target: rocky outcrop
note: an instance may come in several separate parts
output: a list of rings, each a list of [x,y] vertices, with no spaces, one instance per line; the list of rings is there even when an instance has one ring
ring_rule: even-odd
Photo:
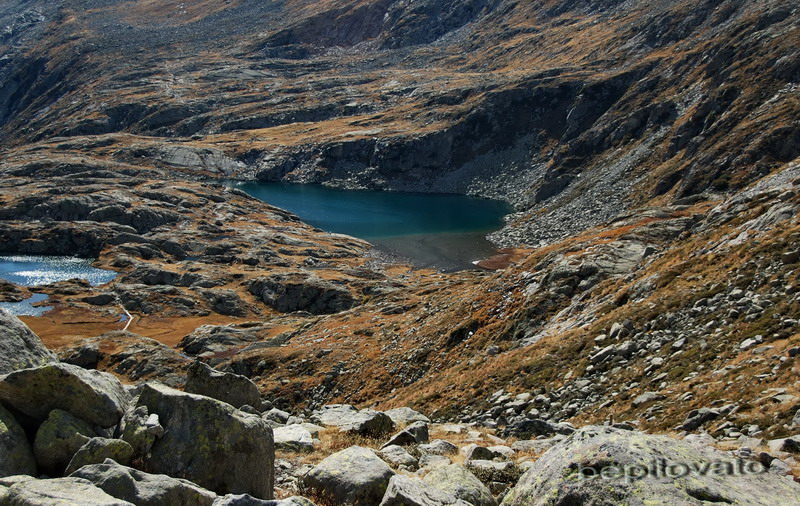
[[[274,466],[274,449],[272,429],[260,417],[240,412],[228,404],[206,397],[182,392],[155,384],[145,384],[136,405],[147,407],[149,413],[156,414],[165,430],[164,436],[156,440],[145,462],[146,470],[190,480],[203,487],[218,493],[247,493],[259,498],[271,499],[273,494]]]
[[[708,447],[700,447],[666,437],[607,427],[588,426],[556,445],[533,464],[503,501],[504,506],[520,505],[561,504],[572,502],[613,503],[635,499],[638,503],[697,503],[705,501],[736,504],[776,504],[796,502],[800,496],[800,485],[773,474],[767,474],[760,463],[753,461],[742,461]]]
[[[357,304],[357,300],[345,287],[339,286],[313,275],[301,273],[293,274],[278,274],[267,277],[254,279],[249,285],[249,291],[270,307],[280,312],[306,311],[313,314],[327,314],[340,312],[352,308]]]
[[[395,474],[388,465],[379,458],[369,449],[357,445],[329,456],[308,472],[303,479],[303,485],[325,499],[336,504],[348,504],[356,506],[367,506],[379,504],[388,486],[391,477]]]
[[[11,373],[16,370],[40,366],[56,360],[55,355],[44,346],[38,336],[31,331],[25,324],[16,317],[0,309],[0,332],[3,336],[0,340],[0,375]]]
[[[185,387],[185,391],[210,397],[230,404],[237,408],[247,405],[257,408],[261,403],[261,397],[258,387],[247,377],[235,374],[218,371],[199,361],[195,361],[189,368]]]
[[[112,375],[98,371],[89,371],[73,365],[55,363],[36,368],[19,370],[0,377],[0,401],[35,419],[42,421],[55,409],[61,409],[88,423],[102,427],[110,427],[116,425],[124,412],[129,397],[120,382]]]

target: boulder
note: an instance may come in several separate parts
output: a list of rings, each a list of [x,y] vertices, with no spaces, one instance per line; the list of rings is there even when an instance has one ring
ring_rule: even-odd
[[[430,443],[418,445],[419,450],[423,453],[429,455],[454,455],[458,453],[458,447],[455,445],[445,440],[437,439]]]
[[[121,422],[119,428],[120,438],[129,444],[132,448],[135,457],[146,457],[150,451],[157,438],[162,437],[165,433],[164,429],[160,424],[158,415],[154,413],[150,415],[146,406],[138,406],[126,413]]]
[[[59,357],[62,362],[87,369],[92,369],[96,368],[98,363],[101,358],[101,354],[99,350],[99,343],[82,343],[76,347],[67,349],[59,352]]]
[[[382,412],[369,409],[359,411],[351,405],[327,405],[313,413],[311,419],[316,423],[329,427],[337,427],[340,431],[365,436],[377,437],[392,431],[395,426],[391,419]]]
[[[133,503],[118,499],[108,494],[88,481],[81,478],[69,478],[48,479],[44,480],[32,479],[20,481],[10,486],[3,501],[3,505],[16,506],[79,505],[84,506],[134,506]]]
[[[218,497],[212,506],[315,506],[313,502],[303,497],[295,496],[280,500],[265,500],[257,499],[245,494],[229,494],[225,496]]]
[[[473,460],[492,460],[498,456],[494,452],[487,448],[476,444],[471,444],[461,449],[461,452],[464,456],[465,463]]]
[[[291,416],[287,411],[281,410],[277,408],[273,408],[266,412],[262,415],[265,420],[276,422],[278,424],[286,424]]]
[[[312,434],[301,425],[296,424],[281,427],[277,427],[273,429],[275,448],[279,450],[298,452],[311,452],[314,450]]]
[[[8,411],[0,404],[0,477],[19,475],[36,475],[37,469],[33,451],[22,427]]]
[[[210,397],[227,403],[239,408],[245,405],[258,406],[261,402],[261,396],[258,387],[247,377],[235,374],[218,371],[199,361],[195,361],[188,370],[185,391]]]
[[[184,505],[188,506],[199,505],[210,505],[214,503],[217,495],[186,480],[173,478],[162,474],[150,474],[122,465],[108,458],[105,462],[81,467],[71,474],[70,478],[81,478],[90,482],[110,495],[128,501],[139,506]]]
[[[313,314],[330,314],[348,310],[358,303],[348,289],[324,280],[313,274],[297,273],[290,274],[276,274],[266,277],[257,278],[251,281],[248,287],[250,292],[261,300],[268,306],[280,312],[287,312],[306,311]]]
[[[559,504],[616,504],[635,500],[635,504],[698,504],[707,502],[737,504],[796,504],[800,498],[800,485],[785,478],[765,473],[763,467],[756,461],[743,461],[709,447],[694,446],[684,441],[611,427],[589,426],[579,430],[553,447],[533,464],[504,499],[503,506]]]
[[[130,398],[119,380],[107,373],[83,369],[77,366],[59,363],[54,363],[35,368],[18,370],[4,376],[0,377],[0,401],[37,420],[43,421],[53,409],[62,409],[91,424],[106,428],[116,425],[119,421]]]
[[[708,408],[702,408],[690,411],[686,419],[680,428],[685,431],[693,431],[710,421],[715,419],[720,415],[719,411]]]
[[[56,409],[52,411],[46,421],[39,428],[34,439],[34,452],[40,471],[50,476],[61,476],[69,463],[79,449],[97,435],[92,426],[65,411]]]
[[[409,424],[415,422],[423,422],[430,423],[430,419],[424,415],[408,407],[402,407],[400,408],[396,408],[385,411],[385,414],[390,417],[395,424]]]
[[[144,464],[148,470],[190,480],[205,488],[221,494],[234,493],[245,493],[260,498],[271,499],[273,494],[274,472],[274,447],[272,430],[266,422],[259,417],[241,412],[230,405],[208,397],[186,393],[156,384],[145,384],[142,389],[137,406],[146,406],[150,414],[157,414],[165,432],[164,436],[156,440]]]
[[[435,467],[424,477],[424,482],[440,490],[475,506],[496,506],[497,502],[494,498],[489,489],[474,475],[464,467],[456,464],[452,464],[447,466]]]
[[[426,483],[422,479],[399,475],[395,475],[391,479],[381,502],[379,506],[469,506],[469,504],[446,492],[440,490]]]
[[[354,446],[336,453],[326,458],[304,476],[303,485],[316,493],[316,495],[335,504],[348,504],[356,506],[370,506],[379,504],[388,486],[390,480],[395,474],[388,465],[375,455],[371,450],[358,446]]]
[[[418,466],[418,461],[402,447],[395,445],[387,446],[380,450],[379,455],[387,462],[396,467],[403,466],[409,469],[414,469]]]
[[[384,447],[395,445],[406,445],[427,443],[429,440],[428,426],[426,422],[420,422],[414,422],[403,430],[391,437]]]
[[[519,439],[529,439],[536,436],[550,436],[554,434],[558,431],[557,427],[545,420],[537,419],[521,419],[511,424],[504,429],[502,433],[502,437],[515,437]]]
[[[499,462],[488,460],[481,460],[475,459],[467,462],[466,467],[472,473],[483,483],[502,483],[515,484],[522,473],[515,463],[509,461]]]
[[[37,367],[57,360],[56,356],[44,346],[38,336],[31,331],[19,318],[0,309],[0,358],[0,376],[17,370]]]
[[[64,473],[66,476],[84,466],[103,463],[106,459],[110,459],[122,465],[129,465],[134,455],[134,451],[130,444],[120,439],[109,439],[101,437],[96,437],[91,439],[78,450],[70,461]]]

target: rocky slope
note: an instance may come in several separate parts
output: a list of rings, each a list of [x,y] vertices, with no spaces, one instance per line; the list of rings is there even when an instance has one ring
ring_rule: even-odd
[[[797,6],[784,0],[514,2],[509,0],[190,2],[33,0],[0,5],[0,252],[97,257],[95,265],[119,272],[116,280],[97,288],[76,280],[36,287],[0,286],[3,301],[45,292],[54,311],[22,319],[44,342],[14,319],[2,317],[0,376],[0,435],[2,475],[48,476],[53,479],[0,478],[0,505],[92,496],[98,504],[153,504],[167,500],[229,504],[270,497],[303,494],[322,504],[503,504],[646,503],[655,498],[686,502],[797,503],[800,402],[799,365],[800,110]],[[324,183],[343,187],[471,193],[508,199],[518,210],[492,238],[509,250],[482,265],[500,269],[443,274],[390,264],[363,241],[314,229],[287,213],[217,183],[230,177]],[[761,490],[747,473],[704,473],[699,480],[581,479],[574,470],[634,469],[658,454],[697,468],[708,462],[759,463]],[[94,410],[53,403],[56,375],[101,404]],[[255,447],[260,460],[279,459],[248,477],[238,462],[217,458],[232,447]],[[199,448],[184,448],[151,413],[187,424],[170,430],[204,434]],[[193,417],[224,418],[234,429],[201,426]],[[21,392],[23,379],[41,374],[43,391]],[[125,493],[120,483],[159,483]],[[181,459],[219,463],[182,469]],[[428,417],[397,418],[411,406]],[[361,468],[344,483],[336,470]]]

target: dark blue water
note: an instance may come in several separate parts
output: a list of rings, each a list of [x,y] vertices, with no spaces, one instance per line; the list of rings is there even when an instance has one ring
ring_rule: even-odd
[[[0,278],[22,286],[31,286],[47,284],[75,278],[88,280],[94,287],[112,280],[116,277],[117,273],[107,270],[95,268],[90,265],[93,260],[74,257],[13,255],[9,256],[0,256]]]
[[[345,234],[368,240],[409,235],[451,233],[488,232],[502,228],[503,216],[511,212],[510,206],[503,202],[461,195],[410,193],[374,191],[352,191],[328,188],[320,185],[248,182],[244,183],[228,182],[229,186],[234,186],[263,201],[296,214],[306,223],[327,231]]]

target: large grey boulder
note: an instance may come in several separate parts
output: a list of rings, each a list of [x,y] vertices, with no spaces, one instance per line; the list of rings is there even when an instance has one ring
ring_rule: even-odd
[[[62,409],[91,424],[106,428],[117,425],[130,398],[119,380],[107,373],[84,369],[70,364],[54,363],[34,368],[17,370],[0,378],[0,401],[37,420],[43,421],[53,409]]]
[[[165,432],[164,436],[156,440],[145,460],[146,469],[154,472],[187,479],[219,494],[244,493],[260,498],[271,499],[273,495],[274,471],[274,448],[272,428],[259,417],[241,412],[230,405],[204,396],[186,393],[156,384],[145,384],[142,389],[137,406],[146,406],[149,413],[158,415]]]
[[[423,480],[402,475],[395,475],[390,480],[389,485],[379,506],[470,506],[470,503],[465,502],[457,498],[451,494],[440,490],[424,482]]]
[[[587,426],[555,445],[530,467],[503,501],[503,506],[574,504],[599,505],[624,503],[634,505],[657,504],[702,504],[706,502],[757,505],[800,504],[800,485],[785,478],[763,472],[762,466],[754,461],[741,461],[710,447],[694,446],[684,441],[609,427]]]
[[[295,273],[289,274],[276,274],[266,277],[257,278],[250,282],[248,288],[251,293],[260,299],[267,305],[280,312],[306,311],[313,314],[328,314],[340,312],[354,307],[358,302],[346,288],[324,280],[313,274]]]
[[[77,451],[97,435],[92,426],[63,410],[53,410],[45,422],[39,428],[34,439],[34,453],[41,472],[51,476],[61,476]]]
[[[150,506],[173,505],[177,506],[210,505],[214,503],[217,495],[196,485],[190,481],[174,478],[161,474],[150,474],[127,467],[110,459],[102,463],[82,467],[71,474],[71,478],[84,478],[113,497],[126,500],[139,506]]]
[[[496,506],[497,502],[487,487],[474,475],[468,470],[462,466],[455,464],[445,466],[435,467],[425,476],[423,481],[432,486],[459,499],[477,506]]]
[[[314,412],[311,417],[312,421],[326,427],[337,427],[342,432],[367,436],[377,437],[392,431],[395,426],[391,419],[385,413],[369,409],[359,411],[351,405],[344,405],[337,404],[324,406],[319,410]]]
[[[56,505],[107,506],[133,506],[133,503],[118,499],[108,494],[85,479],[68,477],[64,478],[42,480],[32,479],[17,482],[10,486],[2,502],[2,506],[52,506]]]
[[[57,357],[44,346],[38,336],[29,329],[19,318],[0,309],[0,375],[7,374],[16,370],[34,367],[57,361]]]
[[[199,361],[195,361],[189,368],[185,388],[186,392],[204,395],[230,404],[237,408],[244,405],[259,406],[261,402],[261,396],[258,388],[251,380],[244,376],[218,371]]]
[[[63,474],[68,475],[82,467],[95,464],[100,464],[109,459],[123,465],[129,465],[133,458],[134,452],[130,444],[120,439],[111,439],[100,437],[96,437],[91,439],[78,450],[70,461]]]
[[[327,457],[303,477],[303,486],[314,491],[317,496],[335,504],[362,506],[372,506],[379,504],[388,486],[390,480],[395,474],[387,464],[379,458],[369,449],[358,446],[354,446]]]
[[[36,475],[37,469],[33,451],[21,426],[13,416],[0,404],[0,477],[19,475]]]

